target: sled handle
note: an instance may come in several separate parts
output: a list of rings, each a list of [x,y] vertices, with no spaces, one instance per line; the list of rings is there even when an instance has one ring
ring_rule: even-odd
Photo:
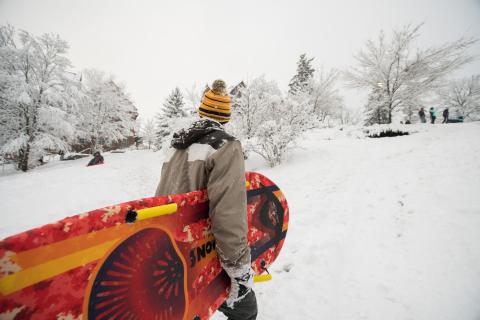
[[[254,282],[257,283],[262,282],[266,282],[272,280],[272,275],[270,274],[265,274],[261,275],[255,275],[254,278]]]
[[[144,220],[160,216],[172,214],[177,212],[177,204],[175,203],[170,203],[172,204],[168,204],[160,206],[143,209],[138,210],[137,213],[138,213],[137,220],[138,221]]]
[[[166,215],[172,214],[177,212],[177,203],[171,203],[169,204],[163,205],[149,208],[141,209],[137,211],[131,208],[127,211],[125,218],[125,223],[130,224],[140,221],[161,216]]]

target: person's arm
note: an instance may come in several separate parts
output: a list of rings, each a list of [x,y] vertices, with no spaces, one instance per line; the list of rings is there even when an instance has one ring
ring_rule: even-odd
[[[251,257],[247,239],[248,226],[247,219],[247,210],[244,159],[240,141],[228,142],[212,155],[207,168],[211,169],[207,185],[209,200],[210,217],[212,224],[212,230],[216,240],[216,246],[221,265],[231,279],[229,295],[225,302],[229,307],[233,307],[235,302],[242,300],[250,291],[253,286],[254,273],[251,267]]]
[[[250,253],[247,241],[247,216],[246,212],[247,206],[246,196],[245,175],[244,159],[240,141],[232,141],[228,142],[212,155],[208,162],[208,166],[210,170],[207,186],[209,201],[210,217],[212,224],[212,230],[216,240],[216,246],[219,257],[224,267],[236,267],[250,265]]]

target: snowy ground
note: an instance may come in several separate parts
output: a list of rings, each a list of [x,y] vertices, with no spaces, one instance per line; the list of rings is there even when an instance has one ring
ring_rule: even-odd
[[[284,164],[276,168],[267,168],[261,159],[253,156],[246,168],[264,173],[283,189],[291,208],[291,220],[284,249],[271,271],[274,277],[272,281],[256,285],[260,319],[424,319],[479,320],[480,314],[480,123],[425,126],[419,133],[398,138],[366,139],[350,138],[334,130],[321,130],[308,134]],[[76,213],[128,200],[153,195],[158,179],[163,155],[146,151],[134,151],[123,154],[105,154],[106,165],[86,168],[87,160],[52,163],[28,173],[0,173],[0,202],[2,206],[0,238]],[[225,319],[220,314],[214,319]]]

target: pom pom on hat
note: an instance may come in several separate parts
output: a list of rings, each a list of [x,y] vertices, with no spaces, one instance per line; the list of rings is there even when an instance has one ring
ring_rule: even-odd
[[[223,124],[227,123],[230,119],[231,113],[231,100],[227,93],[226,85],[223,80],[215,80],[212,85],[212,89],[205,92],[201,103],[199,107],[199,113],[200,117],[204,118],[208,118],[219,122]]]
[[[225,81],[218,79],[219,80],[215,80],[212,84],[212,90],[215,94],[220,95],[225,95],[227,94],[226,85]]]

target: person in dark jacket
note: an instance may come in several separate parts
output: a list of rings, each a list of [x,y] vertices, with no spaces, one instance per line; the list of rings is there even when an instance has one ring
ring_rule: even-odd
[[[441,123],[448,123],[449,117],[449,111],[448,107],[444,109],[443,114],[443,122]]]
[[[418,113],[420,119],[422,123],[426,123],[426,115],[423,107],[421,107]]]
[[[198,110],[201,119],[194,123],[189,127],[174,133],[170,148],[167,153],[161,171],[161,178],[156,191],[155,196],[184,193],[206,188],[208,193],[209,201],[209,215],[212,225],[211,230],[215,238],[217,252],[221,265],[231,280],[229,295],[226,301],[218,308],[231,320],[254,320],[257,316],[257,305],[255,293],[252,289],[254,273],[251,267],[251,255],[247,240],[248,225],[247,220],[247,204],[245,186],[245,175],[244,158],[240,141],[225,132],[223,127],[230,119],[231,100],[227,93],[225,82],[217,79],[212,85],[212,89],[206,90]]]
[[[91,159],[87,166],[90,166],[102,164],[104,163],[104,159],[102,155],[98,151],[93,154],[94,158]]]
[[[431,121],[431,124],[434,124],[436,119],[436,111],[432,106],[429,110],[430,117]]]

